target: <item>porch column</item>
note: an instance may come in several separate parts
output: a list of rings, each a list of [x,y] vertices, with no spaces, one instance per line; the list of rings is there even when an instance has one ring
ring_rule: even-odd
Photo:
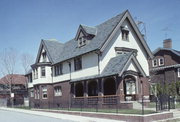
[[[99,78],[98,81],[98,96],[103,96],[103,87],[102,78]]]
[[[86,85],[88,85],[87,82],[88,81],[83,81],[83,85],[84,97],[88,97],[88,86]]]

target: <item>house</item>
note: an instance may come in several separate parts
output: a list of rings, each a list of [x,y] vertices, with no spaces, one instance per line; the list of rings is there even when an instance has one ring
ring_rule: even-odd
[[[33,70],[26,75],[30,79],[28,83],[30,99],[30,106],[43,108],[52,107],[60,107],[58,106],[68,107],[73,105],[77,105],[82,103],[88,107],[88,105],[97,104],[102,107],[111,104],[117,104],[121,107],[131,107],[130,102],[125,101],[142,101],[142,93],[148,102],[149,96],[149,84],[148,80],[149,72],[148,59],[152,58],[152,54],[147,44],[134,21],[128,10],[98,25],[94,26],[79,25],[75,38],[69,41],[62,43],[56,40],[41,40],[39,49],[35,63],[31,66]]]
[[[1,101],[2,102],[3,102],[5,106],[10,106],[12,103],[11,104],[11,99],[13,99],[13,106],[14,105],[23,105],[24,103],[24,98],[28,96],[27,88],[27,84],[26,79],[24,75],[14,74],[12,75],[7,75],[0,79],[0,104],[2,105]]]
[[[150,70],[151,80],[152,83],[167,83],[176,82],[180,81],[180,51],[172,49],[172,40],[170,39],[165,39],[163,42],[163,48],[158,48],[153,52],[154,58],[149,62],[150,66]]]

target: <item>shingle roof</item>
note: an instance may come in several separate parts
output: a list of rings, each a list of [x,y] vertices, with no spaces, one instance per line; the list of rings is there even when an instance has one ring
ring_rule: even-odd
[[[170,48],[157,48],[154,52],[153,50],[153,54],[155,54],[161,50],[165,50],[170,51],[175,54],[179,56],[180,56],[180,51],[175,50]]]
[[[104,69],[101,75],[101,76],[105,77],[103,76],[108,76],[116,74],[119,74],[122,70],[123,72],[123,69],[125,65],[129,59],[132,54],[132,52],[129,53],[117,56],[111,59],[110,60]]]
[[[11,78],[12,80],[12,84],[21,84],[25,85],[26,83],[26,79],[24,75],[14,74],[12,75],[7,75],[0,79],[0,84],[10,84],[11,82]]]
[[[54,41],[44,40],[46,46],[51,57],[53,62],[52,63],[54,64],[77,56],[80,55],[96,50],[101,48],[101,47],[105,42],[106,40],[110,35],[118,23],[119,23],[123,16],[126,11],[106,21],[105,22],[94,27],[97,30],[96,35],[90,42],[90,43],[83,47],[79,48],[77,47],[78,45],[76,40],[74,39],[71,40],[63,44],[62,43],[58,43],[58,41]],[[92,27],[83,26],[84,29],[90,33],[94,33],[94,31],[92,28]]]
[[[111,59],[110,60],[100,75],[95,75],[91,76],[83,77],[77,79],[73,79],[69,82],[83,81],[82,80],[92,79],[97,78],[110,76],[118,74],[124,71],[123,70],[123,69],[125,65],[131,56],[132,54],[132,52],[129,53],[117,56]]]
[[[81,24],[80,26],[82,27],[87,34],[96,35],[97,33],[97,28],[96,27],[92,27],[84,25]]]

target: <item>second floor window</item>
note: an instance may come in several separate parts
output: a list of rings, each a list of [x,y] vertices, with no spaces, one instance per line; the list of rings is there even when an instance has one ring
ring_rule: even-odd
[[[180,77],[180,68],[178,68],[177,73],[178,73],[178,77]]]
[[[38,78],[38,68],[35,68],[33,71],[33,78],[36,79]]]
[[[62,69],[63,69],[63,65],[61,64],[59,64],[54,67],[55,75],[55,76],[60,75],[62,75],[63,74]]]
[[[46,74],[45,70],[45,66],[42,66],[41,69],[41,76],[44,77],[45,77]]]
[[[155,60],[152,60],[152,65],[153,67],[157,67],[158,65],[157,59],[153,59]]]
[[[159,61],[159,66],[165,65],[164,64],[164,58],[160,58]]]
[[[83,69],[82,68],[82,61],[81,57],[78,57],[74,59],[74,67],[75,71]]]

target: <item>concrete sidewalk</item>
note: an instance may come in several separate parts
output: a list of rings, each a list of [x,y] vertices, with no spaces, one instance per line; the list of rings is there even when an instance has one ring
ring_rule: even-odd
[[[79,122],[126,122],[124,121],[118,121],[120,120],[116,121],[118,120],[104,119],[91,117],[87,117],[72,115],[62,114],[58,113],[44,112],[38,111],[28,110],[13,108],[9,108],[1,107],[0,109],[2,110],[11,111],[20,112],[28,114],[38,115],[39,116],[43,116],[55,118],[59,119],[63,119]]]

